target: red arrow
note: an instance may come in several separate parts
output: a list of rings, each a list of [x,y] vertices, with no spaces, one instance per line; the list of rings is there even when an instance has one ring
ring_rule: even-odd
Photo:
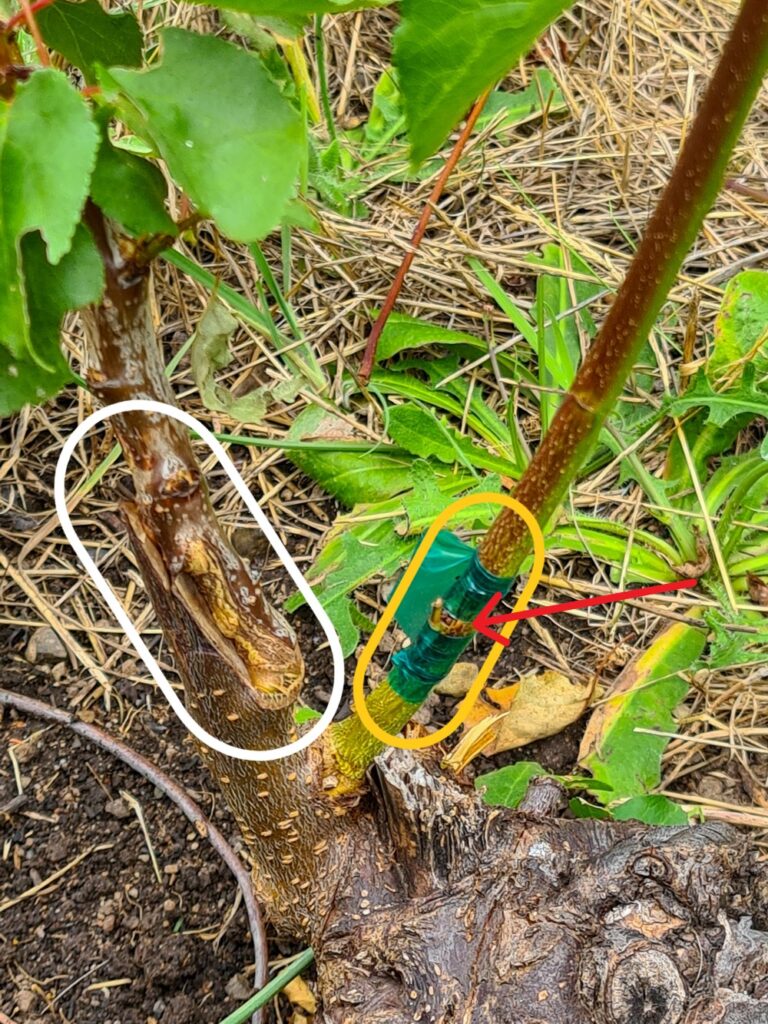
[[[685,579],[641,588],[562,603],[495,615],[491,614],[504,595],[500,592],[495,595],[473,621],[473,626],[476,630],[492,640],[505,646],[509,646],[509,639],[493,631],[491,627],[514,621],[543,616],[589,607],[695,587],[698,583],[698,579]]]

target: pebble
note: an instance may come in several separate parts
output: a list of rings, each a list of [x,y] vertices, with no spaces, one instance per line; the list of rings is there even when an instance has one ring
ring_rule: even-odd
[[[27,645],[25,653],[26,660],[33,664],[44,662],[56,663],[67,657],[67,648],[57,633],[49,625],[35,629]]]
[[[15,999],[19,1012],[26,1013],[30,1011],[37,1000],[37,994],[29,990],[25,989],[21,989],[16,995]]]
[[[253,988],[249,983],[244,974],[234,974],[227,982],[225,986],[226,993],[231,999],[243,1002],[250,998],[253,992]]]
[[[105,802],[105,812],[118,819],[124,819],[131,816],[131,810],[127,804],[123,799],[118,798]]]

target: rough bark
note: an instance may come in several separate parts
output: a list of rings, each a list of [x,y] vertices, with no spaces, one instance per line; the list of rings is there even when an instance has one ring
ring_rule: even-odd
[[[563,820],[484,807],[475,794],[435,774],[412,754],[392,751],[378,760],[372,774],[373,795],[367,812],[358,817],[353,871],[342,868],[330,911],[309,935],[316,951],[326,1024],[402,1024],[406,1022],[534,1024],[763,1024],[768,1020],[768,932],[768,876],[744,837],[725,827],[649,828],[640,824]]]

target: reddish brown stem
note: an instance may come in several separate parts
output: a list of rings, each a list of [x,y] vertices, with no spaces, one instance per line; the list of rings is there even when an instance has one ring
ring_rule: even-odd
[[[418,250],[435,207],[441,197],[447,181],[463,153],[490,93],[488,88],[475,103],[470,112],[465,125],[454,146],[452,151],[445,164],[425,205],[410,241],[409,250],[404,257],[390,288],[381,310],[369,335],[358,378],[362,384],[367,384],[373,371],[379,339],[397,301],[406,276]]]
[[[632,263],[600,330],[538,450],[515,489],[515,495],[544,525],[558,508],[574,476],[586,458],[629,375],[640,350],[649,335],[682,264],[721,185],[731,153],[763,80],[768,64],[768,5],[765,0],[745,0],[669,181],[650,220]],[[531,548],[531,538],[520,517],[506,509],[500,513],[481,544],[480,555],[485,568],[501,576],[514,575]]]
[[[23,9],[15,14],[8,22],[5,28],[6,33],[12,31],[23,22],[29,20],[30,15],[32,16],[41,10],[53,4],[56,0],[37,0],[32,4],[23,4]]]

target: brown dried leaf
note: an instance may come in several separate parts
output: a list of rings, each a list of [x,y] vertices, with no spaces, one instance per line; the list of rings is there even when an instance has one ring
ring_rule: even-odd
[[[589,704],[595,684],[574,682],[555,670],[524,675],[515,685],[496,690],[487,690],[472,710],[466,721],[462,739],[444,762],[456,771],[463,769],[469,762],[480,754],[490,755],[524,746],[539,739],[556,734],[578,719]]]

